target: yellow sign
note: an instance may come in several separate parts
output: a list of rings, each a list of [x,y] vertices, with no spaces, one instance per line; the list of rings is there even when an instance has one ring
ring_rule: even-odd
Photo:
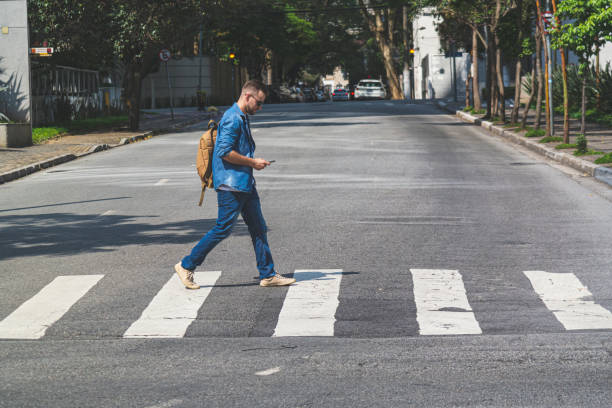
[[[7,26],[2,26],[1,30],[2,34],[8,34],[9,32],[9,27]]]

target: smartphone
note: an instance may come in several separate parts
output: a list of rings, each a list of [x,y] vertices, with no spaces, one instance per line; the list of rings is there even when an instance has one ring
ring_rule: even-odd
[[[276,160],[268,160],[269,163],[275,163]]]

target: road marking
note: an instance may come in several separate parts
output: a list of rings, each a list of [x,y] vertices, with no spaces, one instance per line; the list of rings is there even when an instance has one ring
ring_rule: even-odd
[[[178,338],[183,337],[187,329],[197,316],[198,311],[208,296],[220,275],[222,271],[208,271],[194,273],[194,280],[203,287],[197,290],[186,289],[175,274],[170,279],[162,288],[145,309],[139,319],[132,324],[123,335],[124,338]]]
[[[47,329],[58,320],[105,275],[76,275],[74,276],[58,276],[34,296],[24,303],[0,323],[0,338],[7,339],[38,339],[42,337]]]
[[[342,269],[316,269],[314,270],[295,270],[294,278],[298,281],[289,287],[278,320],[273,336],[279,337],[284,336],[334,336],[335,315],[339,302],[338,298],[342,273]]]
[[[417,319],[419,326],[419,334],[425,335],[482,334],[481,329],[469,304],[461,274],[456,270],[410,269],[413,276],[414,294],[417,311]]]
[[[549,310],[553,312],[558,321],[568,330],[612,329],[612,313],[593,301],[591,292],[578,279],[573,273],[550,273],[543,271],[523,271],[529,279],[534,289]]]
[[[255,373],[255,375],[260,376],[266,376],[274,374],[280,372],[280,367],[275,367],[266,370],[260,371]]]
[[[113,210],[109,210],[101,214],[101,216],[106,216],[115,214],[116,211]]]
[[[168,183],[169,179],[160,179],[156,184],[155,182],[155,186],[160,186],[165,184]]]

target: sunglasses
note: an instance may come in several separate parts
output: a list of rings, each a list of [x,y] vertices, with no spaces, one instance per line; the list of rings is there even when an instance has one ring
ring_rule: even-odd
[[[260,107],[264,104],[264,101],[262,101],[258,100],[255,96],[249,93],[248,95],[255,99],[256,100],[256,104],[259,108]]]

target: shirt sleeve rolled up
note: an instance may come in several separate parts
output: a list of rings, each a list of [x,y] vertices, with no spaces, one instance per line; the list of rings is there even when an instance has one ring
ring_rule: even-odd
[[[219,127],[219,132],[217,136],[216,143],[216,147],[215,151],[217,156],[222,158],[226,156],[229,152],[236,149],[236,144],[240,135],[240,122],[236,117],[236,119],[228,121]]]

